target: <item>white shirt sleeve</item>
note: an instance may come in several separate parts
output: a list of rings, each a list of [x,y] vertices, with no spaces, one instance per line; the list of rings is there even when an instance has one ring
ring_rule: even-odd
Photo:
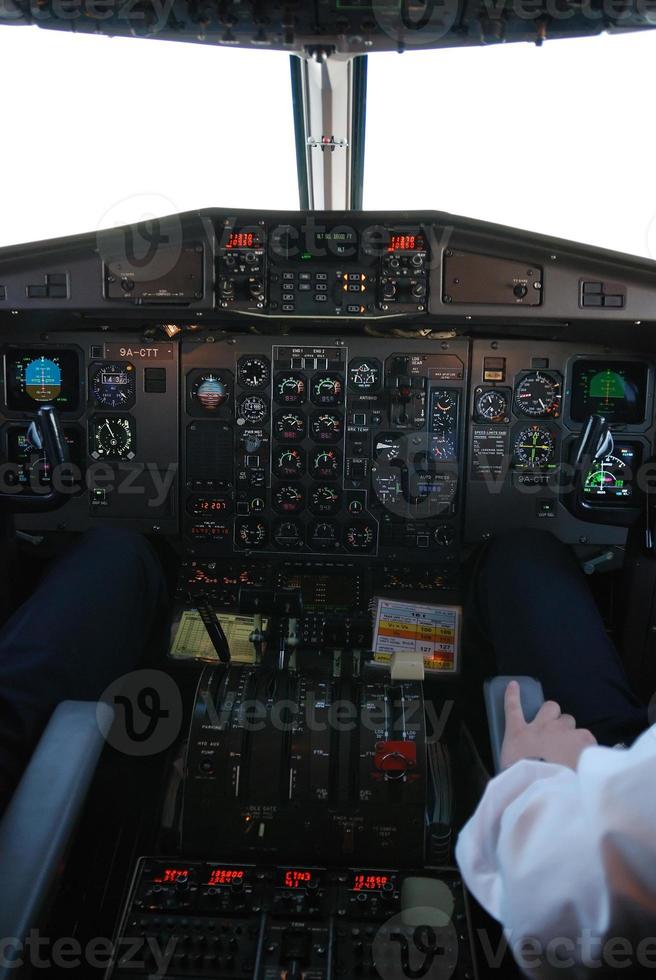
[[[522,760],[491,780],[474,815],[461,832],[455,854],[466,884],[474,896],[502,925],[513,952],[526,973],[540,978],[565,977],[564,960],[576,976],[583,964],[598,961],[606,942],[619,937],[641,956],[640,943],[648,966],[656,967],[656,729],[654,725],[627,751],[592,746],[582,753],[577,770],[537,761]],[[517,953],[528,939],[531,950],[542,953],[523,958]],[[607,964],[621,969],[622,953],[616,945],[617,962]]]

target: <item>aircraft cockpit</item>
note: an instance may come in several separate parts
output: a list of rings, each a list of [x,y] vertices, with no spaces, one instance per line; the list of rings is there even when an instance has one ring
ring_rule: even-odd
[[[588,726],[601,746],[625,739],[602,704],[604,685],[624,698],[628,732],[646,728],[654,670],[656,554],[652,475],[656,421],[656,267],[650,256],[440,211],[439,179],[425,206],[366,207],[365,178],[378,161],[369,160],[367,74],[376,57],[437,61],[485,46],[603,44],[651,38],[652,21],[638,3],[595,17],[569,1],[558,10],[403,3],[175,3],[169,6],[105,4],[106,14],[9,3],[0,15],[0,35],[61,31],[75,44],[105,33],[140,48],[195,45],[201,58],[249,52],[251,71],[274,52],[290,60],[291,106],[279,139],[293,149],[299,202],[293,207],[234,206],[228,186],[203,206],[0,247],[0,491],[4,625],[0,631],[0,797],[0,978],[74,975],[112,980],[328,980],[575,975],[533,962],[501,928],[464,869],[484,860],[456,859],[457,838],[499,773],[508,770],[509,679],[518,677],[521,720],[529,725],[546,703],[589,704]],[[427,127],[441,127],[444,152],[449,153],[448,84],[438,94],[405,85],[395,111],[420,100]],[[264,185],[276,147],[253,138],[246,148],[221,127],[220,102],[236,96],[222,87],[207,117],[233,158],[256,151]],[[403,152],[394,113],[393,163],[380,168],[403,184],[434,163]],[[538,105],[526,117],[495,120],[496,153],[504,154],[504,128],[521,125],[540,150]],[[107,99],[112,140],[121,141],[121,111]],[[2,782],[5,736],[14,776]],[[184,100],[204,97],[186,77]],[[166,139],[180,140],[185,120],[177,120]],[[192,146],[185,183],[195,180]]]

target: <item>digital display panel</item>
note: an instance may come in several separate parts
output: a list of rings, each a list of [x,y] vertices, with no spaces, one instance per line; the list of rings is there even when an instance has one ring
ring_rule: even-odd
[[[423,234],[417,233],[393,233],[390,238],[388,249],[389,252],[402,251],[424,251],[426,248],[426,243]]]
[[[179,868],[173,867],[163,869],[157,876],[153,878],[153,882],[157,884],[169,884],[186,883],[189,879],[189,870],[186,868]]]
[[[304,227],[281,226],[270,235],[270,249],[273,257],[291,261],[298,261],[302,262],[326,260],[343,257],[352,258],[357,256],[359,239],[356,230],[347,226],[337,226],[330,228],[311,225]]]
[[[353,872],[349,886],[350,890],[356,892],[372,892],[379,891],[391,885],[394,886],[395,882],[394,876],[390,874],[359,872]]]
[[[206,884],[210,887],[214,887],[230,885],[244,881],[245,877],[245,873],[244,869],[225,867],[218,867],[212,869],[208,877]]]
[[[278,885],[286,889],[300,889],[318,886],[320,882],[320,876],[317,871],[310,869],[302,869],[288,868],[280,870],[278,880]]]
[[[203,496],[193,498],[188,505],[189,512],[194,516],[202,516],[208,514],[229,513],[232,509],[232,501],[226,497],[207,497]]]
[[[571,415],[573,420],[583,422],[592,414],[600,414],[612,423],[638,424],[644,420],[646,408],[646,393],[648,369],[646,364],[638,362],[578,360],[573,367],[571,393]]]
[[[257,232],[251,231],[230,232],[225,248],[230,249],[251,249],[261,247],[262,243],[261,237]]]
[[[583,493],[585,500],[591,503],[616,504],[629,505],[634,494],[634,487],[637,468],[640,464],[640,449],[638,445],[616,441],[613,451],[594,465],[587,474],[584,482]]]
[[[6,401],[8,409],[34,411],[40,404],[53,404],[62,412],[71,412],[77,409],[79,401],[79,363],[77,354],[73,350],[35,349],[33,350],[10,350],[5,355]]]

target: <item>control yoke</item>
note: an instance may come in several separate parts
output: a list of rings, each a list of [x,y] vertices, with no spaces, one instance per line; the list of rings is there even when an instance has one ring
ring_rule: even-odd
[[[604,416],[598,415],[590,415],[584,425],[576,443],[574,454],[575,478],[582,484],[587,474],[594,463],[602,459],[611,453],[614,447],[613,439],[609,424]]]
[[[36,414],[36,418],[32,420],[29,430],[30,440],[38,449],[43,450],[49,471],[54,476],[59,468],[70,461],[68,446],[66,441],[57,409],[51,405],[41,405]],[[0,492],[0,509],[12,512],[45,511],[56,509],[66,502],[66,497],[61,488],[61,482],[54,479],[51,488],[42,493],[8,492]]]

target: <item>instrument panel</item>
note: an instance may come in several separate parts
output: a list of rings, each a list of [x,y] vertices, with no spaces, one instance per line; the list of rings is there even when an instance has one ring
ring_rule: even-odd
[[[239,344],[184,343],[181,370],[185,392],[182,438],[185,449],[183,534],[200,553],[392,557],[434,550],[449,556],[458,536],[457,504],[461,475],[462,407],[467,377],[468,350],[466,341],[446,342],[433,352],[417,341],[377,341],[375,358],[370,353],[372,345],[356,337],[319,345],[316,337],[298,337],[284,345],[271,338],[240,338]],[[205,396],[208,385],[215,391],[211,398]]]
[[[373,562],[388,570],[387,579],[403,585],[410,569],[435,568],[441,581],[452,581],[463,546],[516,526],[548,527],[569,543],[622,544],[624,529],[577,518],[566,504],[572,447],[584,420],[593,410],[604,414],[612,424],[616,446],[586,477],[582,497],[591,510],[628,507],[637,500],[639,467],[653,455],[654,364],[621,350],[544,341],[537,352],[529,341],[455,338],[428,340],[389,337],[203,333],[179,343],[128,344],[118,333],[61,333],[35,343],[9,342],[3,349],[4,383],[2,440],[6,489],[35,495],[51,487],[51,474],[25,414],[50,401],[59,407],[73,467],[61,482],[70,498],[56,514],[20,514],[18,525],[26,529],[81,529],[112,520],[152,533],[177,535],[182,551],[193,559],[251,561],[265,556],[285,563],[308,559],[322,563]]]

